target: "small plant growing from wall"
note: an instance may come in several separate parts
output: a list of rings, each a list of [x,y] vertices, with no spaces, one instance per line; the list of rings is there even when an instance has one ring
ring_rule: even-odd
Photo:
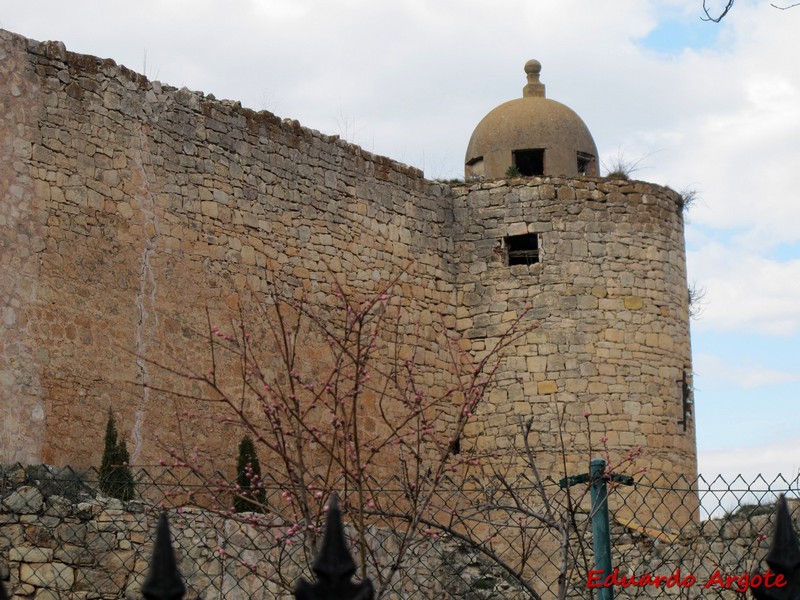
[[[509,166],[505,173],[506,177],[512,178],[521,177],[522,175],[519,169],[516,165]]]
[[[680,197],[680,206],[683,211],[686,212],[697,202],[698,198],[698,191],[692,188],[683,190],[679,193]]]
[[[691,318],[695,318],[699,317],[703,310],[705,297],[707,292],[706,288],[701,286],[696,283],[692,283],[688,288],[688,305],[689,315]]]
[[[622,149],[619,149],[616,157],[611,158],[608,163],[604,162],[602,163],[606,173],[605,177],[611,179],[629,180],[634,173],[642,169],[642,163],[652,155],[652,153],[635,160],[627,157]]]
[[[234,497],[234,512],[262,512],[266,498],[261,477],[261,468],[253,440],[248,436],[244,436],[240,443],[237,464],[237,472],[236,489],[237,493]]]
[[[134,482],[132,474],[128,466],[129,456],[125,440],[119,440],[113,415],[110,410],[109,412],[104,442],[104,448],[99,475],[99,487],[101,491],[110,496],[125,501],[132,500],[134,493]]]

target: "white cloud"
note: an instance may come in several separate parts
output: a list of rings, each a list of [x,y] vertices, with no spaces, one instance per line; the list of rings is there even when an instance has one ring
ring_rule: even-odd
[[[799,437],[754,446],[737,447],[733,444],[729,447],[701,453],[698,459],[698,470],[706,481],[711,481],[720,474],[729,483],[739,475],[743,481],[752,482],[757,481],[759,476],[766,482],[771,483],[779,477],[788,481],[794,480],[800,472],[800,455],[796,452],[800,444]]]
[[[697,250],[688,253],[690,277],[706,289],[701,317],[694,323],[696,331],[734,331],[763,333],[768,335],[787,336],[796,335],[800,330],[800,267],[800,259],[780,261],[756,255],[762,248],[738,244],[710,243]]]
[[[725,388],[733,386],[746,390],[764,388],[770,386],[800,381],[800,371],[793,372],[783,371],[748,362],[731,363],[720,357],[708,354],[698,354],[693,357],[693,366],[694,370],[706,388]]]

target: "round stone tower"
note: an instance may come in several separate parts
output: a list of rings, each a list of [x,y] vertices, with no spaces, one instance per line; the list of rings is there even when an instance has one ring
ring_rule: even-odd
[[[525,176],[593,176],[597,174],[597,149],[589,130],[579,116],[567,106],[545,97],[545,86],[538,80],[542,65],[534,59],[525,64],[528,82],[523,89],[523,97],[500,105],[490,112],[478,125],[471,136],[465,159],[465,176],[467,181],[478,179],[495,179],[507,176],[509,172]]]
[[[684,487],[696,477],[696,451],[693,418],[692,379],[682,197],[668,188],[643,182],[595,176],[596,145],[582,120],[566,106],[544,98],[543,86],[538,80],[540,63],[530,60],[526,65],[529,81],[524,98],[508,102],[490,112],[475,129],[467,153],[466,178],[506,179],[453,188],[457,230],[454,240],[459,261],[458,330],[474,354],[485,353],[522,313],[524,333],[513,344],[496,388],[464,435],[481,450],[511,454],[522,447],[519,423],[531,419],[531,445],[542,451],[536,460],[543,472],[556,478],[563,476],[565,462],[571,475],[587,471],[589,458],[601,457],[607,448],[612,461],[624,461],[625,455],[643,449],[635,468],[646,466],[651,479],[681,480]],[[646,495],[651,505],[643,514],[663,513],[662,523],[682,523],[694,518],[696,501],[673,493],[669,498]],[[506,172],[513,164],[521,177],[506,178]]]

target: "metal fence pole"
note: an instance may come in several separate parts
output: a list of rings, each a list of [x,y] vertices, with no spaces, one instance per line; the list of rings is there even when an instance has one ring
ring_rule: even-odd
[[[330,499],[323,539],[319,552],[311,567],[316,576],[316,582],[312,584],[301,578],[294,591],[295,600],[374,600],[374,589],[371,581],[368,577],[358,583],[350,581],[357,569],[348,547],[337,496],[334,491]]]
[[[604,475],[606,463],[605,459],[592,459],[590,463],[590,477],[591,485],[590,490],[592,505],[592,525],[595,566],[595,570],[602,570],[602,581],[611,574],[611,557],[607,483]],[[598,587],[598,600],[613,600],[613,587]]]

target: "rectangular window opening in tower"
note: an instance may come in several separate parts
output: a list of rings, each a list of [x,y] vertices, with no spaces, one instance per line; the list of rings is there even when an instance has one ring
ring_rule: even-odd
[[[683,372],[682,379],[678,381],[681,387],[682,402],[681,413],[682,418],[677,423],[683,427],[683,431],[686,432],[688,426],[691,421],[694,396],[692,382],[692,373],[689,368],[685,368]]]
[[[596,176],[597,173],[596,168],[596,158],[591,154],[578,151],[577,154],[577,171],[580,176]]]
[[[545,149],[526,149],[524,150],[514,150],[512,154],[513,156],[513,163],[517,168],[521,176],[539,176],[544,175],[545,165]]]
[[[523,235],[509,236],[503,239],[503,245],[506,250],[507,266],[522,265],[530,265],[540,262],[540,250],[539,235],[536,233],[521,234]]]

